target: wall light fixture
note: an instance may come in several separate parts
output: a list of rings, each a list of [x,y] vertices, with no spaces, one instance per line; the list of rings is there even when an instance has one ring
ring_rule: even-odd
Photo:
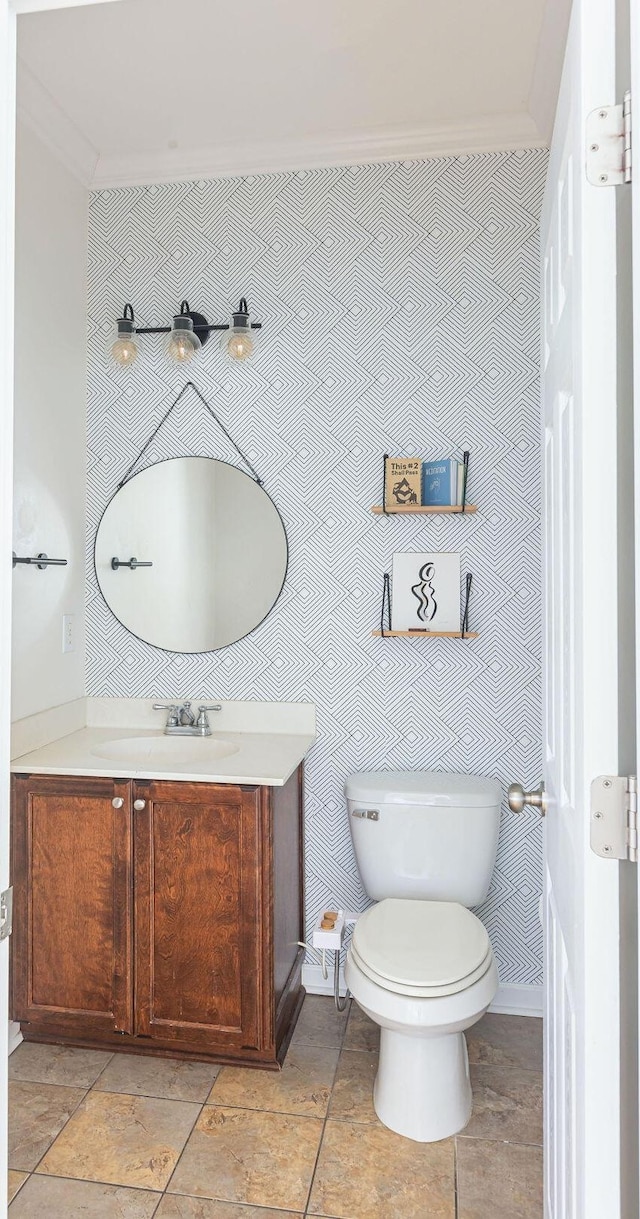
[[[252,330],[246,299],[242,297],[238,310],[232,314],[232,324],[229,334],[224,336],[223,345],[228,354],[234,359],[243,360],[251,357],[254,347],[254,340],[251,332]]]
[[[255,341],[253,332],[263,328],[260,322],[251,322],[246,300],[242,297],[238,310],[233,313],[231,322],[210,324],[204,315],[190,309],[188,301],[183,300],[178,314],[174,315],[171,326],[163,327],[136,327],[132,304],[125,304],[122,316],[116,320],[116,336],[110,348],[110,354],[114,362],[124,367],[134,363],[139,353],[137,335],[162,334],[168,335],[164,349],[169,358],[181,363],[189,361],[199,352],[207,341],[212,331],[224,332],[223,347],[231,359],[244,360],[253,353]]]

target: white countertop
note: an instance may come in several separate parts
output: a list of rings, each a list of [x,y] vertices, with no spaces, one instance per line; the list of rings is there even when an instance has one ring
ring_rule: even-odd
[[[11,771],[19,773],[114,777],[282,786],[295,771],[314,741],[314,736],[279,733],[214,733],[213,740],[233,746],[237,751],[230,756],[208,760],[206,755],[208,739],[186,738],[195,746],[202,745],[203,761],[201,766],[193,756],[186,762],[169,756],[165,759],[160,756],[145,760],[142,745],[140,759],[114,761],[99,756],[100,747],[109,742],[129,740],[166,740],[168,754],[177,738],[163,738],[161,733],[136,729],[90,728],[82,729],[11,761]]]
[[[150,700],[91,700],[87,726],[46,741],[22,733],[22,741],[28,740],[32,748],[11,759],[11,771],[18,773],[148,779],[283,786],[295,771],[315,740],[315,713],[310,704],[223,703],[221,713],[211,713],[211,738],[165,736],[162,731],[163,717],[152,712]],[[219,750],[230,750],[227,756],[215,757],[216,742]],[[124,754],[117,757],[120,741]],[[177,756],[184,745],[185,758]],[[268,724],[274,731],[264,731]]]

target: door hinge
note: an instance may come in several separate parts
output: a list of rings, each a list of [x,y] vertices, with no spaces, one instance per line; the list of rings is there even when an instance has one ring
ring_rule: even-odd
[[[632,131],[631,92],[626,90],[622,104],[601,107],[589,113],[586,122],[586,173],[588,181],[595,186],[613,186],[632,182]]]
[[[637,801],[638,783],[636,776],[599,776],[592,781],[591,788],[590,844],[595,854],[606,859],[623,859],[638,863],[638,808]]]
[[[9,887],[7,890],[0,893],[0,942],[10,936],[12,932],[13,892],[13,888]]]

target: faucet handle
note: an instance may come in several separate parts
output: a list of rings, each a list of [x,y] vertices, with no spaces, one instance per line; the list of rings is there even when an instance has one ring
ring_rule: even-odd
[[[199,705],[198,710],[198,715],[196,723],[196,727],[202,731],[206,735],[210,735],[210,727],[207,713],[210,711],[219,711],[222,709],[220,704],[215,705]]]
[[[170,713],[167,718],[167,727],[172,727],[177,726],[179,721],[178,708],[175,704],[153,704],[153,710],[166,710]]]

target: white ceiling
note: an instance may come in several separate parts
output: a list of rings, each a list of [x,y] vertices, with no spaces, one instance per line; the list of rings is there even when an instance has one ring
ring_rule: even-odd
[[[126,0],[19,17],[19,112],[88,184],[102,186],[226,173],[431,155],[446,152],[541,145],[548,141],[569,0],[430,0],[212,0]]]

